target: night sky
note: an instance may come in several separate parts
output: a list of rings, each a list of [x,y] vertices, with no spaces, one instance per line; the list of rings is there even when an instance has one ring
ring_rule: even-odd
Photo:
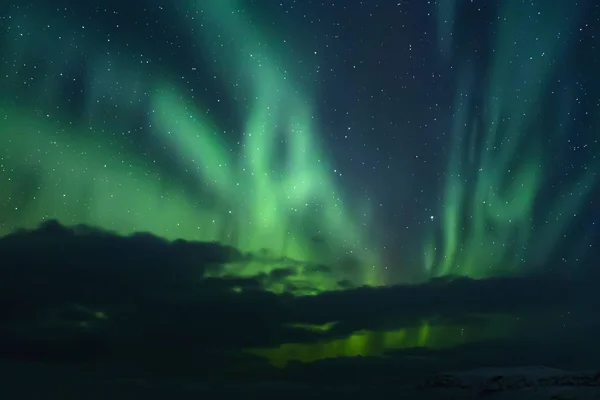
[[[203,268],[204,279],[254,278],[271,293],[315,294],[330,290],[383,285],[423,283],[434,298],[426,281],[451,277],[510,279],[539,275],[575,279],[595,272],[600,242],[600,53],[599,42],[600,6],[591,0],[520,1],[447,0],[433,1],[290,1],[227,0],[203,1],[30,0],[0,5],[0,236],[13,238],[52,220],[75,229],[75,238],[97,228],[137,240],[147,233],[158,237],[141,248],[146,253],[169,247],[162,239],[177,243],[216,242],[236,256],[215,256],[220,268]],[[406,331],[378,340],[382,349],[411,335],[410,345],[421,346],[463,336],[464,325],[446,324],[437,334],[416,310]],[[508,329],[507,316],[515,311],[507,304],[499,317],[472,336],[479,338]],[[463,299],[453,289],[438,294],[455,300],[448,315],[479,298],[477,288]],[[302,322],[315,325],[344,320],[341,314]],[[350,323],[334,335],[338,339],[359,329]],[[507,293],[517,286],[504,282],[493,293]],[[475,313],[498,312],[494,300],[490,309],[472,309]],[[360,329],[384,329],[371,320]],[[399,297],[411,302],[410,289]],[[430,313],[427,294],[420,295]],[[52,222],[43,229],[59,229]],[[572,309],[561,305],[558,314]]]
[[[174,6],[152,1],[141,7],[110,1],[80,3],[55,1],[4,6],[2,17],[2,186],[1,233],[36,225],[44,219],[57,219],[69,225],[84,223],[124,233],[146,231],[171,239],[214,240],[250,251],[266,249],[278,256],[339,266],[356,263],[361,272],[350,277],[353,281],[384,284],[452,274],[480,277],[542,269],[551,259],[563,259],[564,268],[576,269],[597,238],[595,195],[598,168],[598,49],[596,43],[597,5],[560,1],[551,9],[535,2],[446,2],[439,6],[425,2],[257,2],[245,1],[187,2]]]

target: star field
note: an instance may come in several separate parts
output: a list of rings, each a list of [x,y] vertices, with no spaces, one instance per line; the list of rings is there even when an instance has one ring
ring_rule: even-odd
[[[600,97],[598,33],[600,7],[592,1],[558,1],[552,9],[540,1],[466,2],[367,1],[345,2],[286,1],[270,2],[224,0],[217,2],[187,1],[177,5],[152,0],[141,5],[112,1],[78,2],[63,0],[4,5],[0,10],[0,235],[56,218],[67,225],[87,224],[126,234],[146,231],[170,239],[216,241],[250,252],[264,252],[277,259],[329,265],[336,273],[335,279],[307,274],[300,265],[294,279],[315,281],[320,290],[334,289],[341,278],[357,284],[389,284],[457,274],[478,277],[546,271],[578,271],[586,268],[598,247]],[[231,270],[230,274],[253,275],[276,267],[259,264]]]

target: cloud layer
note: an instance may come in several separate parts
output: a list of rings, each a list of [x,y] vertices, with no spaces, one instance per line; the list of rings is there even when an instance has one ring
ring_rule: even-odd
[[[270,273],[240,278],[222,275],[227,265],[269,261],[264,255],[245,254],[233,248],[215,243],[166,241],[146,233],[126,237],[82,226],[70,228],[49,221],[34,231],[19,231],[0,239],[0,319],[0,354],[5,357],[30,360],[79,361],[84,360],[133,362],[160,371],[243,375],[264,374],[268,376],[287,374],[299,377],[347,376],[348,368],[381,380],[384,375],[372,371],[398,371],[405,378],[421,372],[490,364],[517,365],[524,363],[546,363],[569,368],[591,367],[595,353],[590,350],[600,327],[597,321],[599,300],[594,279],[567,279],[563,276],[545,276],[475,280],[458,277],[443,278],[422,284],[375,288],[367,287],[303,296],[265,291],[265,282],[285,281],[293,262],[284,263]],[[387,347],[376,353],[385,357],[325,360],[308,365],[292,364],[282,371],[270,367],[266,361],[247,354],[248,349],[276,349],[289,343],[306,346],[343,340],[359,333],[396,332],[421,329],[419,346],[392,346],[385,340],[370,345]],[[460,346],[444,346],[444,334],[450,330],[469,332],[469,337],[454,342]],[[316,274],[332,274],[326,267],[309,266]]]

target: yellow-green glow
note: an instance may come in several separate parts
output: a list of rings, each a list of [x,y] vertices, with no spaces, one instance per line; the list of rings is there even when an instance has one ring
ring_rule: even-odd
[[[338,322],[331,322],[320,325],[304,324],[290,324],[289,326],[293,328],[298,328],[303,329],[314,332],[321,332],[321,333],[330,331]]]
[[[287,343],[274,348],[246,349],[248,353],[258,355],[266,358],[274,365],[278,367],[285,367],[289,362],[296,361],[307,363],[329,358],[365,356],[384,356],[388,352],[395,350],[423,347],[435,349],[449,348],[477,340],[487,340],[502,337],[514,327],[515,321],[509,316],[496,316],[496,318],[488,324],[468,329],[460,325],[435,325],[426,321],[417,327],[408,328],[390,331],[376,331],[362,330],[340,339],[321,340],[315,343]],[[314,329],[314,327],[307,328],[314,332],[326,332],[327,329]]]

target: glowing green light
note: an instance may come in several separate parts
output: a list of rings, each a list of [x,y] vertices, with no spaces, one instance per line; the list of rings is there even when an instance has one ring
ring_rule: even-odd
[[[577,19],[578,6],[571,2],[562,2],[550,10],[540,2],[508,0],[500,8],[491,68],[484,88],[484,103],[475,116],[472,110],[475,93],[469,82],[473,81],[471,72],[467,67],[463,72],[464,79],[458,84],[453,124],[451,132],[452,146],[442,206],[440,241],[432,231],[424,248],[424,266],[433,275],[459,274],[475,277],[484,277],[501,273],[520,273],[525,265],[535,266],[543,265],[565,232],[571,220],[568,216],[575,215],[595,186],[594,177],[599,169],[598,162],[592,162],[569,189],[559,196],[544,225],[533,234],[534,209],[539,209],[540,202],[550,203],[551,199],[542,199],[541,194],[553,162],[552,153],[545,144],[555,138],[564,137],[567,124],[557,124],[550,128],[543,126],[541,112],[546,91],[552,82],[557,63],[550,61],[563,58],[567,43],[564,39]],[[447,34],[455,12],[450,2],[440,9],[439,22],[441,35]],[[543,10],[543,17],[532,19],[529,15],[537,15],[537,10]],[[520,59],[525,53],[532,56],[526,60]],[[441,40],[442,51],[449,48]]]
[[[278,367],[285,367],[290,361],[310,362],[330,358],[365,356],[383,356],[389,351],[412,348],[423,347],[434,349],[450,348],[474,341],[489,340],[501,337],[514,328],[514,318],[504,315],[496,315],[489,323],[473,328],[465,328],[459,325],[436,325],[426,321],[418,326],[388,331],[376,331],[362,330],[340,339],[325,339],[312,343],[287,343],[274,348],[264,348],[246,349],[248,353],[267,358],[272,364]],[[324,326],[305,328],[314,332],[325,332],[336,324],[329,324]]]
[[[228,265],[219,275],[253,276],[280,268],[294,268],[288,280],[302,294],[338,288],[338,281],[348,280],[358,284],[379,284],[377,244],[371,242],[363,230],[363,225],[344,205],[332,171],[320,149],[309,97],[300,91],[290,74],[282,72],[283,61],[267,48],[271,41],[246,22],[233,1],[208,2],[209,25],[189,27],[233,42],[225,49],[216,44],[211,53],[220,64],[226,80],[238,82],[251,94],[243,108],[235,111],[244,118],[240,142],[236,143],[219,127],[223,122],[212,116],[177,79],[149,64],[141,66],[122,56],[101,53],[92,35],[74,38],[87,52],[89,63],[87,96],[81,106],[84,116],[75,118],[56,107],[61,95],[60,76],[67,75],[69,64],[79,61],[63,48],[68,41],[52,39],[72,35],[67,27],[45,23],[44,12],[15,22],[24,26],[33,23],[57,31],[42,37],[9,37],[5,45],[21,59],[40,57],[49,70],[44,82],[31,84],[31,94],[20,94],[18,103],[11,98],[21,85],[19,66],[7,66],[0,97],[0,160],[4,172],[0,197],[1,235],[20,227],[31,228],[48,219],[57,219],[66,224],[89,224],[124,234],[145,231],[170,239],[216,241],[268,256],[248,262]],[[163,153],[171,165],[166,167],[133,145],[128,132],[137,103],[149,117],[144,135],[155,135],[151,140],[164,144]],[[349,276],[343,272],[343,260],[350,256],[361,264],[360,273]],[[327,265],[335,271],[324,275],[306,263]],[[287,285],[279,281],[269,287],[277,291],[286,290]],[[285,154],[283,166],[275,164],[282,156],[282,143]],[[42,51],[41,44],[56,51]]]

